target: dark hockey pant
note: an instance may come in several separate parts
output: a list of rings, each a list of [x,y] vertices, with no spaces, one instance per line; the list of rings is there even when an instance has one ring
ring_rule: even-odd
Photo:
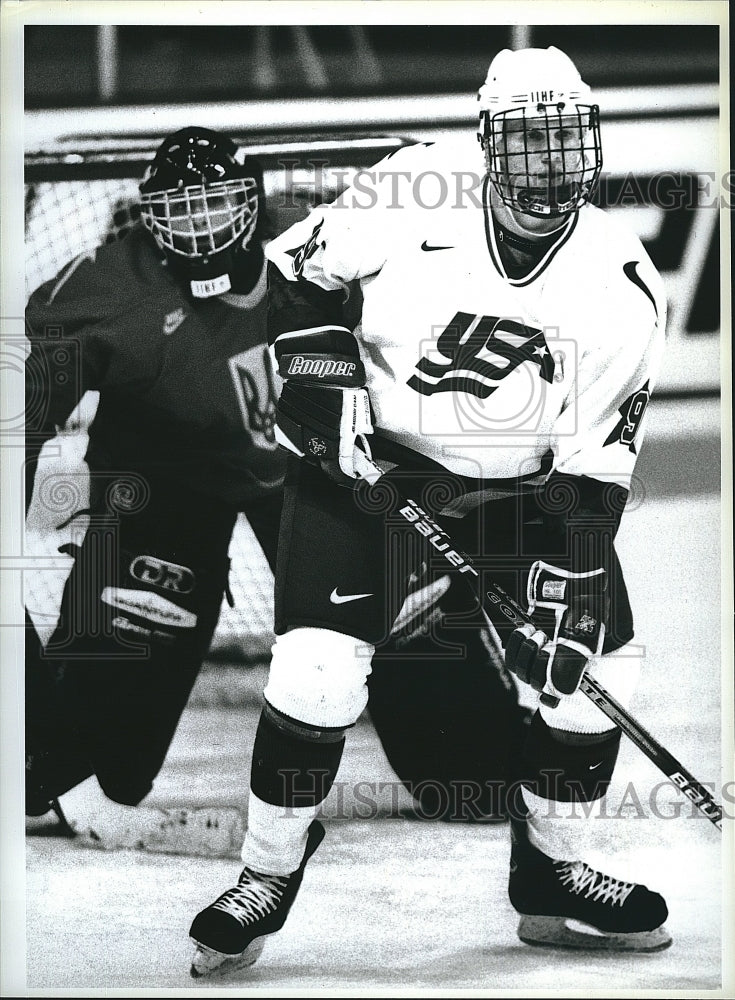
[[[369,682],[368,710],[391,766],[418,802],[426,817],[468,820],[498,815],[504,808],[504,787],[525,732],[525,712],[519,707],[516,686],[504,666],[501,649],[493,644],[481,615],[471,612],[471,595],[453,586],[441,601],[444,620],[430,622],[427,633],[406,641],[391,634],[391,624],[409,589],[408,579],[420,574],[415,589],[445,573],[446,565],[409,543],[413,540],[388,520],[381,502],[332,484],[319,470],[296,460],[288,466],[276,588],[276,633],[303,626],[332,629],[376,645]],[[476,517],[451,525],[468,550],[478,551],[482,530]],[[400,485],[406,493],[417,496],[435,491],[439,480],[433,472],[428,476],[407,477]]]

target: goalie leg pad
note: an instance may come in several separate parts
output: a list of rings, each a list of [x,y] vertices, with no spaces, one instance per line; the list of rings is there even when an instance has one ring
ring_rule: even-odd
[[[312,727],[332,729],[352,726],[365,708],[368,700],[367,678],[371,671],[371,659],[376,649],[373,645],[348,635],[321,628],[297,628],[277,637],[273,647],[269,678],[263,695],[270,705],[285,716]]]

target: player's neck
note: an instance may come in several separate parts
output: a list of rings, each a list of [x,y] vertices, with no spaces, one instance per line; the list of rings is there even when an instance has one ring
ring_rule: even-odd
[[[526,215],[515,211],[506,206],[495,190],[491,188],[490,195],[490,211],[495,222],[508,232],[531,244],[535,241],[547,242],[549,237],[560,235],[568,226],[569,218],[549,218]]]
[[[260,268],[252,285],[248,280],[249,291],[243,292],[232,290],[219,296],[220,300],[235,308],[244,309],[251,309],[264,298],[266,291],[266,272],[265,259],[261,255]]]
[[[491,201],[490,214],[496,244],[502,265],[508,277],[516,280],[526,277],[541,261],[548,252],[559,240],[567,230],[569,221],[565,218],[559,225],[559,220],[531,220],[535,222],[540,221],[547,224],[542,228],[538,226],[531,230],[522,222],[496,197]]]
[[[253,291],[260,279],[264,265],[264,253],[262,243],[253,241],[248,247],[237,255],[237,268],[231,275],[232,286],[231,291],[236,295],[246,295]]]

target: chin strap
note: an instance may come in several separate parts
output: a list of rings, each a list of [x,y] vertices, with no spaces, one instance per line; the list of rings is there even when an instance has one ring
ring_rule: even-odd
[[[516,233],[501,224],[497,219],[493,218],[497,240],[500,244],[504,244],[512,249],[525,253],[532,256],[545,253],[558,239],[564,226],[560,227],[549,234],[539,234],[535,236],[529,233],[527,237]]]

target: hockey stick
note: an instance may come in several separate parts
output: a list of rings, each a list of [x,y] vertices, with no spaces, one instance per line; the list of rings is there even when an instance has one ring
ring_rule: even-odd
[[[393,515],[399,515],[423,540],[424,544],[430,546],[446,560],[448,571],[454,575],[461,575],[476,597],[485,616],[495,627],[500,621],[499,614],[516,627],[527,625],[536,626],[531,617],[505,590],[493,581],[483,580],[484,597],[480,589],[480,577],[469,556],[456,546],[446,531],[438,525],[414,499],[401,493],[391,478],[390,484],[396,495],[397,505]],[[609,718],[621,729],[641,751],[718,829],[722,830],[722,808],[705,786],[701,783],[612,697],[600,683],[585,673],[580,684],[580,690]],[[359,467],[360,476],[373,486],[387,473],[360,452]]]
[[[615,700],[597,680],[584,673],[579,689],[600,708],[662,772],[718,829],[722,830],[722,808],[707,789],[665,748]]]

